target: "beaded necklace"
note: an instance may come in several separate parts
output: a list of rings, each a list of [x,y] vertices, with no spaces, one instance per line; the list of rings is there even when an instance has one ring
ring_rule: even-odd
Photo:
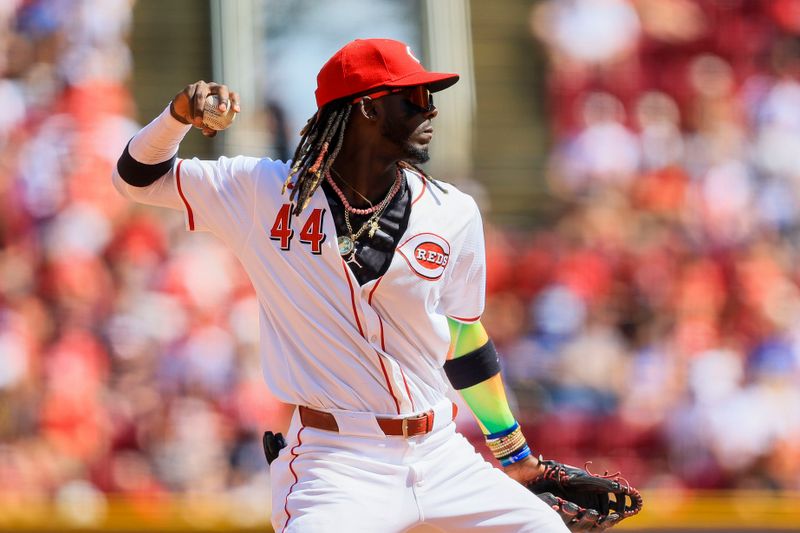
[[[343,204],[345,222],[349,235],[338,236],[337,243],[341,257],[347,256],[346,262],[361,267],[356,258],[355,242],[369,228],[368,236],[372,238],[380,228],[379,223],[380,218],[392,199],[402,186],[403,172],[398,168],[395,182],[385,198],[378,204],[366,209],[353,208],[349,203],[341,190],[332,178],[330,173],[326,174],[326,179]],[[360,215],[372,215],[357,231],[353,230],[350,220],[350,213]]]
[[[332,168],[330,170],[338,177],[340,182],[343,184],[353,192],[360,198],[370,205],[371,208],[374,204],[366,197],[344,179],[339,172]]]
[[[369,208],[355,208],[350,205],[346,197],[331,176],[330,172],[327,173],[325,177],[342,202],[346,212],[359,215],[368,215],[373,213],[378,210],[383,203],[391,199],[399,190],[402,180],[402,173],[399,167],[397,169],[397,176],[393,186],[388,193],[382,202]]]

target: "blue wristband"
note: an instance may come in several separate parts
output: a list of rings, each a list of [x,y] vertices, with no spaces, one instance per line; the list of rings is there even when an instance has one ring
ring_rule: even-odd
[[[503,467],[505,467],[520,461],[531,455],[531,450],[527,444],[518,451],[514,453],[514,455],[501,459],[500,462]]]
[[[485,440],[491,440],[500,438],[510,434],[521,426],[515,421],[513,425],[509,428],[501,431],[489,434],[485,436]]]

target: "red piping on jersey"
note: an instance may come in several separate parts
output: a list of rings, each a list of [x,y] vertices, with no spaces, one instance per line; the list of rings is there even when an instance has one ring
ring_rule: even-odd
[[[458,317],[450,315],[449,317],[458,321],[466,323],[474,322],[480,319],[482,317],[478,316],[473,318],[468,318]]]
[[[427,182],[424,178],[420,178],[422,182],[422,189],[418,195],[417,197],[412,200],[411,205],[412,206],[423,196],[426,190],[427,186]]]
[[[289,464],[289,469],[294,478],[294,482],[286,496],[285,501],[284,510],[287,515],[287,518],[282,529],[284,532],[291,518],[291,514],[288,510],[288,500],[299,479],[294,469],[293,464],[297,457],[296,449],[302,444],[301,435],[302,431],[306,428],[303,426],[298,430],[297,437],[298,443],[290,450],[293,457]]]
[[[381,316],[375,311],[379,321],[380,331],[381,347],[384,352],[386,352],[384,332],[383,322]],[[407,383],[405,383],[406,378],[402,367],[397,363],[403,377],[407,393],[412,405],[412,411],[414,408],[414,402],[410,394]],[[380,277],[369,294],[368,302],[371,306],[372,297],[379,284],[383,277]],[[400,414],[400,408],[396,398],[394,399],[397,406],[398,414]],[[389,383],[387,375],[387,384]],[[389,386],[391,392],[391,384]]]
[[[180,160],[177,165],[176,172],[176,177],[177,189],[180,197],[185,205],[187,213],[188,225],[190,231],[194,231],[195,227],[193,213],[192,209],[183,192],[181,184],[180,171],[183,160]]]
[[[398,400],[394,393],[385,365],[383,361],[383,357],[376,351],[381,367],[382,371],[384,375],[387,386],[396,406],[397,414],[400,414],[400,405]]]
[[[398,414],[400,414],[400,408],[399,403],[393,392],[387,373],[385,369],[382,357],[379,353],[379,356],[386,380],[388,386],[396,405]],[[381,349],[386,352],[384,336],[384,332],[383,323],[381,317],[375,313],[378,317],[380,329]],[[401,375],[402,373],[402,367],[400,367]]]
[[[401,373],[406,391],[412,407],[412,411],[416,410],[413,398],[411,395],[402,366],[398,362],[398,367]],[[379,321],[380,331],[381,347],[384,352],[386,352],[384,332],[383,322],[381,316],[376,312]],[[371,305],[372,295],[380,282],[383,278],[381,277],[371,291],[369,297],[369,301]],[[395,397],[395,402],[397,406],[398,414],[400,414],[399,405]],[[389,383],[388,376],[386,376],[387,384]],[[391,385],[389,385],[390,391],[391,393]]]
[[[410,392],[404,371],[403,370],[401,365],[400,369],[403,380],[404,385],[409,399],[411,403],[412,411],[416,411],[415,405],[413,399],[413,398]]]
[[[360,335],[365,338],[364,334],[358,315],[355,299],[354,289],[351,281],[347,265],[343,259],[341,261],[350,292],[352,309],[354,314]],[[398,415],[400,412],[399,403],[395,395],[381,355],[376,351],[385,379],[386,384],[396,406]]]
[[[378,286],[384,277],[382,275],[377,281],[370,292],[368,299],[368,303],[371,305],[373,295]]]
[[[363,338],[364,334],[359,318],[355,301],[355,296],[353,287],[348,270],[348,268],[343,258],[341,261],[344,271],[345,276],[347,280],[350,292],[352,309],[354,314],[359,332]]]

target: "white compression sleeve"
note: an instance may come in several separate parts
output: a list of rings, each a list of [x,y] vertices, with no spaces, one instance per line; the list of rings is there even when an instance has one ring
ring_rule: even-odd
[[[132,158],[143,164],[157,164],[171,159],[177,152],[180,143],[192,126],[181,123],[172,116],[168,105],[163,112],[135,135],[129,143],[128,150]]]
[[[186,134],[191,129],[191,125],[185,125],[173,118],[168,106],[163,112],[135,135],[131,140],[128,146],[128,154],[136,162],[146,165],[155,165],[171,160],[177,152],[179,144]],[[132,186],[119,175],[119,164],[113,171],[113,184],[124,197],[144,204],[167,207],[175,209],[182,209],[182,203],[175,187],[175,176],[173,170],[169,170],[159,179],[146,186]]]

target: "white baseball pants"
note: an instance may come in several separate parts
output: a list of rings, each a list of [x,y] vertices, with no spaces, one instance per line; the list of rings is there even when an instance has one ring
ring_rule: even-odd
[[[334,413],[341,428],[353,433],[343,434],[302,426],[296,411],[287,436],[287,445],[270,467],[272,483],[272,523],[276,533],[320,533],[325,532],[386,533],[403,532],[423,524],[449,532],[536,533],[567,533],[568,529],[557,514],[528,490],[485,461],[465,438],[455,431],[455,426],[447,416],[437,417],[432,433],[412,438],[385,437],[373,419],[361,422],[348,413]]]

